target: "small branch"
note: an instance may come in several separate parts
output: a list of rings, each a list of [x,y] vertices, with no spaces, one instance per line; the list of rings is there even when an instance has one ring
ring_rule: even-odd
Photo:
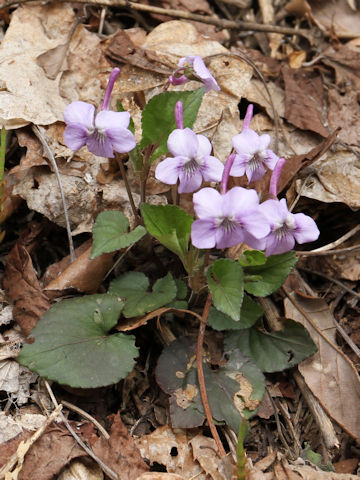
[[[223,29],[233,29],[241,31],[273,32],[288,35],[298,35],[308,39],[310,34],[307,30],[270,25],[266,25],[253,22],[247,22],[222,19],[216,17],[197,14],[179,10],[162,8],[133,2],[126,0],[77,0],[77,3],[90,5],[94,5],[112,7],[124,7],[139,11],[148,12],[186,20],[190,20],[202,23],[211,24]],[[0,10],[8,8],[12,6],[31,2],[36,0],[9,0],[0,6]],[[69,0],[57,0],[61,3]]]
[[[328,244],[322,247],[315,249],[310,252],[305,252],[308,254],[319,254],[317,253],[328,251],[340,245],[353,236],[360,230],[360,225],[356,225],[355,227],[335,241]]]
[[[75,405],[71,403],[64,400],[61,400],[61,404],[64,406],[77,413],[91,422],[92,422],[104,437],[105,439],[109,440],[110,436],[108,433],[100,423],[88,413]]]
[[[308,273],[316,275],[326,279],[331,282],[335,283],[336,284],[355,297],[360,299],[360,293],[356,292],[348,287],[342,282],[334,278],[316,270],[313,270],[302,267],[297,267],[299,270],[304,271]]]
[[[95,460],[106,475],[113,480],[119,480],[118,475],[111,469],[98,457],[94,453],[81,439],[73,429],[68,421],[62,413],[60,413],[60,417],[65,424],[69,431],[76,441],[86,452],[89,456]],[[50,386],[48,382],[45,379],[45,385],[48,391],[50,397],[55,407],[57,407],[58,403]]]
[[[204,377],[202,360],[203,356],[203,343],[207,320],[212,300],[212,295],[209,293],[205,304],[202,317],[202,321],[200,322],[199,329],[197,345],[197,351],[196,355],[197,365],[198,380],[200,389],[200,393],[204,409],[205,414],[213,437],[216,443],[221,457],[227,456],[223,446],[213,420],[208,399]]]
[[[296,255],[298,256],[302,256],[306,257],[311,256],[324,256],[342,254],[350,254],[355,251],[360,249],[360,244],[359,244],[352,246],[339,249],[332,250],[320,251],[320,252],[315,250],[313,251],[295,251]]]
[[[66,201],[61,179],[60,173],[55,159],[53,154],[45,138],[37,126],[33,125],[32,129],[36,136],[38,138],[47,154],[50,163],[54,170],[58,183],[62,201],[64,212],[66,228],[68,238],[70,255],[71,262],[75,262],[75,253],[71,230],[70,223]]]
[[[117,161],[119,166],[120,172],[124,181],[126,190],[133,214],[135,218],[135,221],[137,221],[139,217],[137,211],[132,194],[130,186],[128,180],[125,167],[124,166],[123,162],[119,155],[115,152],[115,157]]]

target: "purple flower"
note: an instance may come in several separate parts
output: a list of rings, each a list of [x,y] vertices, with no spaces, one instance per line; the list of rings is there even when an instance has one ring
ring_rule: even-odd
[[[250,190],[239,187],[234,187],[223,195],[213,188],[205,188],[201,190],[193,195],[194,209],[199,219],[193,222],[191,230],[191,239],[194,246],[198,248],[225,248],[233,246],[243,242],[256,249],[262,243],[261,239],[265,237],[270,232],[269,222],[264,215],[260,212],[258,195],[255,190]]]
[[[115,81],[121,69],[115,68],[110,75],[109,81],[99,113],[95,114],[95,107],[88,103],[80,101],[76,101],[67,106],[64,112],[64,119],[67,124],[64,133],[64,140],[67,147],[75,151],[86,145],[90,151],[96,155],[106,157],[114,157],[114,151],[121,153],[128,152],[134,148],[136,144],[135,137],[128,129],[131,115],[127,112],[116,112],[108,110],[109,106],[111,92]]]
[[[218,182],[221,180],[224,167],[221,161],[215,157],[210,155],[212,150],[211,142],[205,136],[196,134],[189,128],[183,129],[175,129],[169,136],[167,144],[169,150],[174,158],[169,157],[158,164],[155,173],[155,177],[162,182],[167,184],[174,185],[180,179],[180,184],[178,189],[179,193],[186,193],[193,192],[200,188],[202,180]]]
[[[266,256],[283,253],[293,249],[296,242],[300,244],[315,241],[319,235],[319,231],[314,220],[310,217],[302,213],[294,214],[288,211],[285,198],[280,200],[270,200],[266,201],[260,205],[261,212],[265,215],[270,223],[271,231],[265,239],[263,248],[266,248]]]
[[[233,137],[232,143],[237,153],[233,166],[230,172],[231,176],[239,177],[246,174],[249,182],[258,180],[265,174],[266,170],[264,165],[273,170],[279,158],[272,150],[268,149],[271,139],[269,135],[265,134],[259,136],[255,131],[249,128],[253,112],[253,105],[250,104],[247,110],[243,125],[243,128],[241,133]]]
[[[205,88],[206,92],[213,90],[217,91],[221,89],[220,88],[214,77],[210,73],[203,60],[200,56],[188,56],[181,58],[178,64],[178,69],[169,78],[169,83],[175,85],[179,85],[184,83],[190,80],[197,80],[203,83]],[[183,74],[178,76],[181,72]]]

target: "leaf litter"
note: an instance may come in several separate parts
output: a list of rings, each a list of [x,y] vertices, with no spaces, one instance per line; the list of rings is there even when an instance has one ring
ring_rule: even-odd
[[[63,110],[68,103],[78,99],[96,104],[101,100],[111,65],[121,63],[122,74],[114,90],[134,118],[137,140],[141,137],[140,106],[161,91],[180,57],[191,54],[208,57],[208,65],[221,87],[221,92],[211,92],[202,103],[194,130],[212,139],[215,155],[224,161],[230,152],[231,138],[240,131],[242,123],[238,113],[239,102],[253,102],[258,109],[253,121],[257,131],[277,137],[280,154],[289,158],[281,187],[293,201],[303,203],[315,212],[317,204],[330,215],[338,203],[348,206],[347,215],[354,222],[359,205],[357,180],[359,107],[356,94],[358,79],[357,12],[344,0],[327,8],[320,2],[287,2],[286,9],[309,19],[309,30],[319,29],[334,36],[322,41],[319,59],[304,45],[295,48],[277,33],[257,34],[257,42],[271,54],[267,56],[254,49],[254,34],[236,41],[229,50],[222,44],[229,31],[201,35],[198,24],[176,20],[164,21],[147,33],[141,28],[119,29],[115,34],[102,39],[91,25],[84,26],[69,4],[45,6],[24,5],[14,10],[0,47],[1,124],[15,131],[19,145],[25,148],[8,167],[13,199],[20,197],[26,201],[28,211],[63,227],[65,223],[56,180],[41,146],[26,126],[32,123],[41,127],[58,164],[68,204],[73,235],[81,237],[91,231],[96,214],[106,208],[124,211],[133,229],[134,220],[120,173],[107,159],[93,156],[83,149],[73,154],[63,143]],[[39,411],[26,421],[8,414],[12,403],[21,408],[30,401],[38,377],[14,361],[24,334],[29,334],[51,304],[51,298],[77,292],[104,292],[103,280],[113,265],[113,254],[105,254],[90,261],[90,244],[80,240],[76,260],[72,265],[63,252],[44,266],[40,253],[42,232],[29,246],[18,241],[15,234],[5,250],[7,257],[4,284],[8,302],[15,307],[3,306],[0,343],[1,362],[0,389],[7,397],[6,414],[0,412],[5,434],[1,444],[2,465],[15,453],[21,439],[37,428],[43,416]],[[137,390],[122,391],[129,403],[119,408],[120,386],[110,394],[116,417],[109,417],[109,405],[100,415],[110,429],[110,439],[99,438],[91,423],[79,422],[78,427],[97,455],[122,478],[189,478],[230,479],[234,463],[227,469],[219,458],[213,440],[202,434],[205,429],[174,431],[167,422],[160,424],[154,412],[166,410],[164,397],[154,394],[152,381],[136,382]],[[331,284],[326,292],[323,285],[315,282],[315,288],[326,300],[292,295],[302,310],[285,300],[285,314],[306,326],[319,348],[318,353],[301,363],[299,369],[311,391],[332,419],[352,437],[359,440],[360,425],[356,415],[360,393],[356,369],[337,342],[332,314],[329,310],[326,295],[336,304],[334,308],[339,321],[358,313],[356,301],[350,302],[343,290],[336,301]],[[48,429],[24,457],[18,478],[71,478],[82,475],[88,478],[102,478],[99,468],[76,459],[85,455],[61,423]],[[352,478],[355,464],[344,473],[331,473],[284,459],[279,453],[266,463],[266,453],[258,440],[254,457],[257,462],[248,461],[248,478]],[[176,400],[170,400],[170,416],[179,407],[185,409],[196,403],[197,426],[203,423],[202,405],[194,381],[176,390]],[[226,382],[233,387],[234,409],[243,409],[240,397],[253,416],[259,403],[237,371],[227,375]],[[273,109],[263,82],[256,76],[249,59],[254,57],[270,91],[280,123],[280,132],[275,128]],[[274,13],[274,2],[261,1],[259,22],[270,23],[280,17]],[[169,318],[179,318],[175,309],[159,308],[158,331],[167,332]],[[150,203],[165,205],[167,198],[158,194],[154,179],[149,183]],[[210,360],[209,375],[232,366],[231,359],[217,365]],[[343,278],[356,282],[359,276],[351,271],[351,253],[348,270],[342,266]],[[305,429],[311,432],[311,423],[298,426],[299,415],[293,411],[294,426],[306,436]],[[198,13],[189,2],[172,3],[170,7]],[[143,457],[155,468],[161,464],[169,473],[148,472]],[[201,12],[213,14],[213,3],[202,2]],[[130,181],[138,189],[131,163],[127,162]],[[139,327],[145,323],[135,315],[127,324]],[[134,443],[126,431],[135,427],[139,436]],[[85,395],[85,407],[96,412],[90,396]],[[181,91],[195,88],[191,83],[169,89]],[[271,447],[280,452],[282,447],[274,434]],[[95,7],[91,7],[91,21],[100,22]],[[236,6],[227,5],[227,17],[235,15]],[[145,329],[153,334],[150,312]],[[288,406],[300,412],[299,405],[287,399]],[[314,448],[321,442],[316,433],[312,433]],[[73,392],[67,392],[76,403],[82,397]],[[341,458],[341,452],[328,452],[329,458]],[[323,234],[322,245],[336,240]],[[151,375],[147,361],[141,361],[145,373]],[[245,60],[234,53],[240,44]],[[357,242],[355,237],[345,244],[350,248]],[[253,427],[260,421],[254,415],[250,421]],[[151,272],[153,259],[144,261]],[[339,127],[338,140],[330,135]],[[141,15],[137,20],[149,29]],[[135,204],[140,204],[140,195],[135,194]],[[149,409],[154,399],[159,405]],[[120,420],[120,410],[128,428]],[[265,182],[260,190],[269,190]]]

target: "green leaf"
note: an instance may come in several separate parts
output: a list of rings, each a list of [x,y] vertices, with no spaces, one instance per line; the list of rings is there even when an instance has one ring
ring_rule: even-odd
[[[240,316],[240,321],[235,321],[227,315],[219,311],[215,308],[211,307],[208,318],[208,322],[210,326],[216,330],[220,331],[225,330],[238,330],[245,329],[250,327],[260,318],[263,313],[262,307],[257,303],[252,300],[248,295],[244,294],[243,302],[241,307]]]
[[[143,111],[142,118],[142,132],[143,136],[139,146],[143,148],[151,144],[156,145],[157,148],[150,158],[150,163],[163,154],[168,153],[167,144],[168,136],[176,127],[174,112],[175,104],[181,100],[183,104],[183,111],[184,127],[192,127],[195,121],[205,91],[203,87],[194,91],[176,92],[164,92],[154,97],[148,102]]]
[[[210,364],[208,356],[203,356],[203,365],[206,388],[211,411],[215,422],[220,423],[226,422],[234,431],[239,431],[242,415],[249,417],[255,414],[257,407],[263,396],[265,387],[264,376],[254,363],[243,356],[237,349],[228,353],[228,360],[225,365],[214,370]],[[187,336],[173,342],[165,348],[160,356],[156,369],[156,379],[161,388],[170,395],[170,413],[172,426],[176,428],[192,428],[202,425],[205,418],[197,378],[197,372],[195,358],[195,347]],[[244,382],[253,389],[244,406],[240,391],[241,387],[245,387]],[[247,408],[247,404],[251,409]]]
[[[155,282],[152,292],[148,292],[149,281],[145,274],[141,272],[128,272],[111,282],[108,293],[118,296],[125,299],[125,305],[123,313],[126,317],[135,317],[150,312],[167,304],[173,300],[176,296],[176,285],[174,280],[170,273]]]
[[[240,321],[240,309],[242,304],[244,291],[243,274],[242,267],[235,261],[228,259],[221,259],[214,262],[208,270],[207,277],[209,288],[213,296],[213,303],[218,310],[226,314],[236,321]]]
[[[180,208],[174,205],[156,206],[142,203],[141,206],[141,212],[147,231],[166,247],[177,255],[183,262],[188,249],[189,242],[193,218]]]
[[[238,348],[245,355],[253,360],[263,372],[277,372],[292,367],[316,352],[317,348],[306,329],[299,323],[287,319],[284,323],[284,330],[269,333],[254,327],[246,330],[230,332],[225,335],[225,341],[226,349]]]
[[[109,330],[115,326],[124,304],[119,298],[106,294],[98,294],[63,301],[55,305],[43,315],[30,335],[36,340],[31,344],[25,344],[18,358],[19,362],[42,376],[62,384],[83,388],[94,388],[116,383],[127,376],[132,369],[138,352],[134,344],[135,336],[120,333],[108,335]]]
[[[128,234],[127,231],[129,224],[127,217],[120,211],[104,211],[97,216],[93,229],[93,244],[90,259],[94,258],[104,253],[115,251],[128,246],[136,242],[146,234],[145,228],[141,226],[138,226]]]
[[[262,263],[263,258],[260,254],[265,255],[261,252],[257,251],[245,251],[247,265],[246,265],[243,257],[239,262],[244,268],[245,278],[245,290],[253,295],[263,297],[269,295],[281,287],[297,260],[296,256],[294,252],[288,252],[278,255],[274,255],[269,257],[265,257],[265,263]]]

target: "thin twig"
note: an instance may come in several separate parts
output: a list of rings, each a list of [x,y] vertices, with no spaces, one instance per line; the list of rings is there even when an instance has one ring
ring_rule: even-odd
[[[137,212],[137,208],[136,208],[131,190],[128,180],[126,171],[123,162],[118,153],[115,152],[115,157],[118,163],[120,170],[120,172],[124,181],[124,182],[128,197],[134,217],[136,222],[138,221],[139,217]]]
[[[67,234],[68,238],[70,255],[71,262],[75,262],[75,252],[69,218],[67,205],[63,188],[60,173],[56,161],[52,152],[45,138],[42,134],[37,126],[33,124],[32,129],[35,134],[40,141],[43,147],[47,154],[50,163],[54,170],[58,183],[62,201],[64,212],[65,221]]]
[[[108,433],[100,423],[88,413],[82,409],[71,403],[61,399],[61,403],[68,408],[73,411],[77,413],[91,422],[92,422],[104,437],[107,441],[110,437]]]
[[[355,227],[335,241],[328,244],[324,246],[314,250],[312,250],[312,254],[313,252],[317,253],[327,251],[332,249],[343,243],[350,238],[360,230],[360,225],[356,225]]]
[[[186,20],[190,20],[213,25],[223,29],[234,29],[242,31],[249,31],[272,32],[288,35],[298,35],[309,39],[309,32],[305,30],[271,25],[266,25],[253,22],[247,22],[222,19],[212,16],[201,15],[179,10],[162,8],[133,2],[126,0],[77,0],[77,3],[83,4],[113,7],[126,7],[134,10],[148,12]],[[14,5],[18,5],[31,2],[36,0],[9,0],[0,6],[0,10],[8,8]],[[58,0],[58,2],[68,2],[68,0]]]
[[[316,275],[324,278],[331,282],[332,282],[336,284],[355,297],[360,299],[360,293],[356,292],[348,287],[342,282],[334,278],[316,270],[309,269],[304,267],[297,267],[298,269],[306,272],[311,274],[315,274]]]
[[[324,256],[342,254],[351,254],[352,252],[360,249],[360,244],[358,244],[353,246],[339,249],[324,251],[295,251],[296,255],[301,256]]]
[[[335,318],[333,318],[334,323],[339,333],[348,345],[358,357],[359,359],[360,357],[360,350],[357,346],[352,340]]]
[[[39,438],[43,434],[46,429],[54,420],[61,412],[62,406],[60,403],[48,418],[44,422],[40,427],[29,439],[24,442],[20,442],[17,450],[10,458],[5,465],[1,468],[0,473],[0,480],[2,480],[5,478],[17,478],[17,475],[20,473],[25,455],[30,448]],[[7,476],[8,473],[12,471],[17,462],[19,464],[17,468],[17,472],[13,472],[15,476]]]
[[[209,425],[212,435],[217,445],[219,453],[221,457],[226,456],[226,453],[221,441],[213,420],[208,399],[206,388],[202,362],[203,356],[203,344],[206,327],[207,320],[212,301],[212,297],[211,293],[209,293],[203,310],[202,321],[199,326],[199,329],[197,345],[197,351],[196,355],[197,365],[198,380],[200,389],[200,394],[203,406],[207,421]]]
[[[94,453],[81,439],[73,429],[68,421],[64,415],[60,413],[61,418],[72,435],[76,441],[86,452],[89,456],[95,460],[103,471],[107,475],[113,480],[119,480],[118,475],[111,469],[98,457]],[[48,391],[50,397],[55,407],[57,407],[58,403],[50,386],[48,382],[45,379],[45,385]]]

